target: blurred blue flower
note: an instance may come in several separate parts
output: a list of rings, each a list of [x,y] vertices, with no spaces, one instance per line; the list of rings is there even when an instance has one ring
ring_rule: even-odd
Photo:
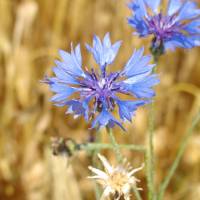
[[[198,9],[196,3],[188,0],[169,0],[167,8],[168,9],[164,12],[161,4],[161,0],[135,0],[129,3],[129,7],[132,11],[132,16],[128,19],[128,23],[136,30],[136,34],[141,37],[145,37],[152,34],[154,37],[151,48],[153,51],[160,50],[160,54],[164,53],[165,49],[169,49],[173,50],[177,47],[186,48],[191,48],[196,46],[200,46],[200,9]]]
[[[82,58],[80,48],[80,44],[76,46],[75,50],[71,46],[71,54],[62,50],[59,51],[62,61],[55,60],[56,67],[53,67],[54,77],[46,77],[44,81],[49,85],[51,90],[56,93],[50,100],[58,106],[67,106],[68,108],[67,113],[73,113],[75,117],[81,116],[82,114],[87,121],[92,120],[92,124],[91,128],[97,128],[105,126],[112,127],[116,124],[124,129],[121,122],[126,120],[131,121],[133,115],[138,107],[150,102],[150,100],[155,94],[152,88],[155,85],[159,82],[156,74],[152,74],[152,70],[155,65],[149,63],[151,59],[151,56],[143,56],[144,49],[135,50],[133,54],[126,64],[123,70],[114,72],[107,72],[107,66],[113,63],[120,47],[121,42],[119,41],[111,45],[111,43],[109,34],[106,34],[102,42],[97,36],[94,36],[93,42],[93,46],[86,45],[87,50],[91,52],[96,62],[100,68],[99,70],[84,68],[82,66]],[[119,116],[120,120],[118,121],[112,114],[115,110],[118,106]],[[118,95],[121,94],[131,97],[131,100],[124,100]]]

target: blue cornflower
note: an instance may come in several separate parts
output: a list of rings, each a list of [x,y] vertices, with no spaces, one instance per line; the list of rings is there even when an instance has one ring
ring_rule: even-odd
[[[200,46],[200,9],[198,9],[196,3],[188,0],[169,0],[166,12],[164,12],[161,4],[161,0],[134,0],[129,4],[129,8],[133,11],[132,17],[128,18],[128,23],[136,30],[136,34],[141,37],[145,37],[149,35],[153,35],[154,37],[152,44],[151,49],[154,53],[158,53],[162,54],[167,49],[173,50],[177,47],[186,48],[191,48],[195,46]]]
[[[126,64],[123,70],[114,72],[107,72],[107,66],[113,63],[120,47],[121,42],[119,41],[111,45],[111,43],[109,34],[106,34],[102,42],[97,36],[94,36],[93,43],[93,47],[86,45],[87,50],[92,54],[99,67],[99,70],[84,68],[82,66],[82,58],[80,48],[80,44],[76,46],[75,50],[71,46],[71,54],[62,50],[59,51],[62,61],[55,60],[56,67],[53,67],[54,77],[46,77],[44,81],[49,85],[51,90],[56,93],[50,100],[58,106],[68,106],[67,113],[72,113],[76,116],[83,116],[87,121],[92,120],[91,128],[98,128],[104,126],[112,127],[116,124],[120,126],[123,129],[121,122],[126,120],[131,121],[133,115],[138,107],[150,102],[150,100],[155,94],[152,88],[155,85],[159,82],[156,74],[152,74],[152,70],[155,65],[149,63],[151,59],[151,56],[143,56],[144,49],[135,50],[133,54]],[[121,120],[117,120],[112,114],[115,110],[118,106],[119,116]],[[131,100],[124,100],[118,95],[121,94],[131,97]]]

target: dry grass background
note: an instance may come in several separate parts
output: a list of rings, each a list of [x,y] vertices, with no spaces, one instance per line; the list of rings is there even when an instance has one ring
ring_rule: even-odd
[[[102,37],[107,32],[111,32],[111,37],[113,41],[120,39],[124,41],[117,59],[113,67],[120,68],[131,54],[133,48],[148,44],[149,40],[140,40],[132,35],[132,30],[126,23],[126,18],[130,13],[126,6],[127,0],[19,0],[0,0],[0,200],[69,200],[94,199],[93,189],[94,185],[85,178],[89,173],[87,167],[90,161],[89,157],[84,153],[78,155],[71,161],[71,165],[66,169],[66,159],[52,156],[49,146],[49,140],[52,135],[59,135],[73,138],[80,142],[87,140],[89,132],[88,127],[82,119],[74,121],[73,117],[64,115],[64,109],[54,107],[48,100],[51,94],[46,86],[39,83],[45,73],[50,74],[53,61],[57,55],[57,48],[69,49],[70,42],[80,43],[91,42],[94,33]],[[174,53],[168,53],[160,59],[159,66],[159,72],[161,79],[161,84],[157,87],[156,108],[156,132],[155,141],[156,163],[156,180],[157,186],[166,173],[176,154],[177,148],[186,129],[191,123],[192,117],[200,107],[200,64],[199,60],[200,52],[199,47],[189,51],[179,50]],[[200,200],[200,128],[197,128],[191,139],[180,165],[165,195],[165,200]],[[147,128],[147,109],[140,109],[133,123],[126,126],[129,132],[124,134],[118,129],[114,130],[119,142],[126,143],[145,144]],[[123,151],[135,167],[139,166],[144,159],[141,153]],[[146,200],[146,181],[143,173],[137,175],[142,181],[140,186],[144,188],[142,195]],[[90,66],[92,60],[82,47],[85,65]],[[114,162],[113,152],[105,151],[109,158]],[[106,134],[102,133],[104,141],[108,140]]]

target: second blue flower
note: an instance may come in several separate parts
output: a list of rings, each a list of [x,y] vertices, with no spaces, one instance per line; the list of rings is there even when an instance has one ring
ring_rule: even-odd
[[[183,48],[191,48],[196,46],[200,46],[200,10],[195,2],[188,0],[169,0],[166,11],[164,7],[164,2],[161,0],[132,0],[128,7],[132,10],[132,16],[128,19],[128,23],[136,30],[136,34],[141,37],[145,37],[149,35],[153,35],[154,37],[151,48],[153,51],[160,50],[161,55],[167,49],[173,50],[178,47]]]

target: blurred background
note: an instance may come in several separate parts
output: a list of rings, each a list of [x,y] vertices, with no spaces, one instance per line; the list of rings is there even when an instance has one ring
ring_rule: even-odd
[[[85,178],[90,174],[87,167],[91,162],[90,157],[85,152],[78,153],[68,160],[68,166],[66,166],[67,158],[52,155],[50,140],[51,136],[71,137],[80,143],[88,141],[89,135],[95,134],[88,130],[89,125],[85,123],[83,119],[74,120],[72,116],[65,115],[65,108],[58,108],[53,106],[49,99],[52,95],[47,86],[39,82],[45,74],[52,75],[51,69],[54,65],[53,60],[58,57],[57,52],[59,48],[69,50],[71,41],[75,44],[81,43],[85,66],[90,66],[93,61],[84,48],[86,42],[91,44],[94,33],[102,38],[106,32],[110,32],[112,41],[123,40],[123,44],[116,60],[112,67],[119,70],[125,63],[134,49],[144,45],[147,53],[150,39],[139,39],[131,34],[133,30],[127,25],[126,18],[131,14],[126,5],[128,0],[0,0],[0,200],[89,200],[94,199],[94,183]],[[165,175],[175,157],[177,149],[186,130],[190,125],[193,117],[200,107],[200,47],[190,50],[178,50],[174,52],[169,52],[160,59],[158,69],[161,79],[160,85],[156,87],[157,93],[156,100],[156,128],[155,132],[156,174],[156,181],[157,187]],[[165,195],[165,200],[200,200],[200,127],[197,127],[186,150],[176,173],[171,182]],[[126,124],[127,133],[123,133],[119,128],[114,129],[118,142],[123,143],[146,144],[148,108],[140,108],[132,124]],[[139,152],[122,151],[134,167],[139,167],[144,160],[144,155]],[[137,173],[137,177],[141,179],[140,187],[145,188],[141,193],[144,200],[146,199],[146,181],[144,172]],[[101,151],[115,164],[115,158],[111,151]],[[108,140],[105,131],[101,132],[104,143]]]

